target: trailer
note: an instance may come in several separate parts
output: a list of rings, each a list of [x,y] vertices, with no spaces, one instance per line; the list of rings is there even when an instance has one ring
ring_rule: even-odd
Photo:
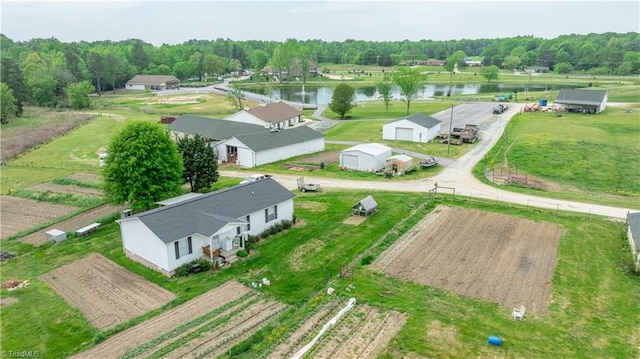
[[[301,192],[314,191],[322,191],[322,188],[320,184],[309,184],[305,183],[304,177],[301,177],[297,179],[297,184],[298,188]]]

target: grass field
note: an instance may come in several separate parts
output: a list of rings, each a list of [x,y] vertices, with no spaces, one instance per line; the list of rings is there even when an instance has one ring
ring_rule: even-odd
[[[640,275],[632,273],[625,224],[596,217],[459,198],[440,197],[426,203],[426,196],[409,193],[373,193],[381,211],[357,226],[343,223],[353,204],[371,192],[329,190],[295,198],[295,213],[301,225],[260,242],[249,258],[215,274],[210,272],[170,279],[124,257],[118,224],[108,224],[89,236],[33,247],[14,237],[1,241],[2,249],[19,255],[0,264],[0,278],[31,281],[29,286],[12,292],[2,289],[1,351],[37,351],[41,357],[61,358],[79,352],[145,320],[154,317],[234,278],[246,284],[267,276],[273,285],[264,289],[265,295],[290,306],[278,319],[228,351],[227,357],[240,358],[265,357],[327,302],[326,287],[333,286],[343,301],[350,295],[378,310],[394,310],[406,315],[407,322],[383,353],[381,358],[414,357],[634,358],[640,356]],[[552,278],[550,302],[547,315],[528,314],[524,321],[512,321],[511,308],[380,274],[362,263],[364,258],[375,259],[440,203],[553,223],[565,230],[559,241],[556,268]],[[507,164],[562,185],[563,192],[551,193],[516,187],[511,190],[624,206],[638,204],[639,125],[636,114],[640,111],[637,101],[631,114],[612,107],[600,115],[565,115],[562,119],[546,113],[523,114],[507,127],[508,135],[487,157],[495,165]],[[125,120],[158,121],[161,114],[191,113],[215,117],[227,113],[224,96],[182,105],[154,104],[150,95],[123,93],[97,99],[95,111],[116,116],[102,116],[11,161],[2,168],[2,193],[9,193],[79,172],[99,174],[97,153]],[[105,331],[97,330],[79,310],[72,307],[38,277],[96,252],[126,269],[175,294],[177,298],[160,308]],[[350,121],[327,132],[327,139],[374,139],[386,117],[380,104],[363,107],[360,121]],[[630,102],[637,99],[640,85],[610,85],[610,101]],[[421,111],[429,114],[451,105],[448,101],[428,103]],[[353,279],[339,278],[339,268],[348,265],[354,268]],[[487,336],[498,335],[505,341],[502,347],[488,346]],[[237,183],[237,179],[222,178],[211,190]],[[259,168],[267,172],[275,172],[281,163]],[[328,168],[329,176],[344,176],[336,169]],[[328,152],[345,148],[340,145],[327,145]],[[402,103],[393,103],[394,110],[403,111]],[[429,148],[416,148],[418,152],[431,153]],[[348,178],[369,178],[350,174]],[[304,163],[304,157],[291,160]]]

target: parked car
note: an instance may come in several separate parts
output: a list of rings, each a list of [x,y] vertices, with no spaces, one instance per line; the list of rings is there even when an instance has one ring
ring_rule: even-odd
[[[508,106],[503,104],[499,104],[493,108],[493,114],[500,114],[507,110]]]
[[[272,177],[271,175],[261,174],[253,174],[249,176],[248,176],[245,180],[241,181],[240,184],[248,183],[257,181]]]

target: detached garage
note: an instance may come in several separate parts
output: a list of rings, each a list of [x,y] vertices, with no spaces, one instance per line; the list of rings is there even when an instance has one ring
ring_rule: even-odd
[[[383,125],[383,131],[382,138],[386,140],[396,140],[416,142],[420,142],[425,143],[436,137],[440,129],[441,121],[425,114],[421,113],[418,113],[413,115],[400,119],[394,121],[390,123]]]
[[[341,151],[339,160],[341,169],[343,168],[360,171],[376,172],[384,168],[386,159],[391,156],[392,151],[390,147],[375,143],[368,143],[364,144],[360,144]]]

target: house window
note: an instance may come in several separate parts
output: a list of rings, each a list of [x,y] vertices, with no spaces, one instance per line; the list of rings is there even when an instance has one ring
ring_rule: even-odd
[[[189,254],[193,254],[192,247],[192,238],[190,237],[185,238],[187,239],[181,239],[175,242],[174,243],[175,253],[176,257],[174,258],[178,259]]]
[[[238,225],[236,229],[237,235],[240,235],[241,233],[241,227],[239,226]]]
[[[248,215],[246,216],[246,220],[247,224],[246,225],[247,231],[250,231],[251,230],[250,221],[250,215]]]
[[[265,208],[265,222],[268,222],[277,219],[277,204],[276,206]]]

